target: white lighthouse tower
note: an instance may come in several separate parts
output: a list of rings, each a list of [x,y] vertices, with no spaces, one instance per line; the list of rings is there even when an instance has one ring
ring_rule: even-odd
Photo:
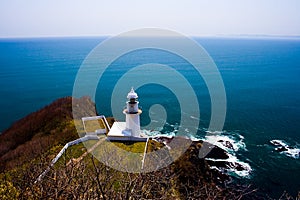
[[[140,126],[140,115],[142,112],[140,108],[139,110],[138,104],[139,104],[138,100],[138,96],[136,92],[135,92],[133,88],[130,89],[132,90],[128,93],[127,98],[126,107],[123,111],[123,112],[126,116],[126,122],[120,122],[116,121],[111,128],[107,135],[107,139],[113,141],[147,141],[147,137],[148,138],[145,134],[141,133]]]
[[[142,113],[141,109],[139,109],[138,105],[139,103],[137,99],[138,99],[138,95],[137,94],[132,87],[131,90],[128,94],[127,97],[128,101],[126,103],[126,108],[123,112],[126,116],[126,128],[127,129],[123,130],[124,134],[133,136],[134,137],[140,137],[140,116],[138,116]]]

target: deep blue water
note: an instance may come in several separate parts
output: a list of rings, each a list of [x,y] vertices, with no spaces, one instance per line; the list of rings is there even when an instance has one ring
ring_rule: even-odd
[[[239,156],[250,164],[254,169],[250,179],[265,192],[277,197],[285,190],[294,195],[300,190],[300,159],[296,159],[274,152],[273,147],[269,145],[269,141],[273,139],[285,140],[288,144],[299,147],[300,139],[299,129],[300,109],[300,40],[292,39],[252,39],[196,38],[195,40],[201,44],[214,60],[223,78],[227,97],[227,113],[224,128],[227,132],[237,132],[245,137],[247,151],[241,152]],[[103,38],[43,38],[39,39],[0,39],[0,95],[0,131],[6,129],[15,121],[34,111],[39,109],[60,97],[72,95],[73,85],[77,71],[86,56]],[[150,49],[126,55],[116,60],[103,76],[104,84],[99,83],[98,88],[106,92],[96,93],[97,110],[102,114],[109,115],[110,93],[116,81],[130,66],[145,63],[153,62],[171,65],[178,71],[188,78],[200,101],[201,118],[200,127],[207,127],[210,117],[210,100],[203,80],[196,77],[194,72],[186,61],[162,51],[155,51]],[[150,104],[162,103],[168,112],[168,122],[175,123],[179,119],[174,108],[179,105],[171,92],[167,89],[153,84],[138,89],[142,108],[146,111]],[[142,119],[142,124],[147,124],[150,119],[145,115]],[[164,95],[163,102],[155,97]]]

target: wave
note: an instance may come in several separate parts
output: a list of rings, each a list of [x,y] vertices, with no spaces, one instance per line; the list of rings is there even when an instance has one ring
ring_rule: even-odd
[[[275,151],[276,151],[289,157],[296,158],[294,159],[299,159],[300,157],[300,147],[297,146],[293,147],[289,145],[286,141],[282,140],[274,139],[276,140],[271,140],[270,142],[274,147],[275,145]]]
[[[246,146],[246,145],[244,142],[244,137],[241,135],[235,132],[225,132],[227,131],[219,132],[211,132],[207,131],[208,134],[205,136],[205,140],[227,151],[232,152],[232,151],[236,152],[240,150],[242,150],[247,151]]]
[[[249,163],[239,160],[236,154],[237,153],[241,151],[247,151],[245,142],[244,141],[244,137],[236,132],[229,132],[225,131],[219,132],[211,132],[207,131],[207,135],[205,136],[204,141],[208,142],[224,150],[227,154],[228,158],[224,159],[220,159],[206,158],[208,160],[217,163],[212,167],[217,170],[234,176],[241,177],[250,178],[251,172],[253,171]],[[219,165],[219,167],[216,166]],[[220,163],[222,164],[217,164]]]
[[[176,136],[176,133],[174,132],[163,133],[159,131],[153,130],[140,130],[146,135],[152,137],[162,137],[171,138]]]
[[[252,177],[250,175],[252,171],[250,164],[239,160],[235,155],[227,154],[229,158],[225,159],[220,159],[206,158],[206,160],[211,161],[214,163],[211,167],[211,168],[224,173],[237,177],[243,177],[248,178]]]
[[[253,171],[249,163],[239,160],[236,154],[241,151],[247,151],[243,136],[236,132],[218,131],[220,132],[211,132],[206,130],[206,136],[202,137],[194,136],[196,135],[189,134],[188,130],[185,130],[187,134],[189,139],[193,141],[200,141],[207,142],[223,150],[227,154],[227,158],[223,159],[217,158],[208,158],[210,157],[205,158],[213,169],[232,176],[239,177],[250,178],[251,172]],[[171,132],[163,133],[159,131],[154,131],[142,130],[146,135],[157,138],[162,137],[171,138],[176,136],[177,130]]]

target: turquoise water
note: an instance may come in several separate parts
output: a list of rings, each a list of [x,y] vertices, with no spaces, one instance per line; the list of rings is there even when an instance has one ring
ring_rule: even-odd
[[[262,191],[276,197],[285,190],[295,195],[300,188],[300,159],[293,158],[274,151],[274,147],[270,144],[270,140],[276,139],[285,140],[289,145],[299,148],[300,138],[299,130],[300,108],[300,40],[292,39],[246,39],[196,38],[195,40],[203,46],[213,59],[220,70],[225,86],[227,97],[227,114],[224,129],[229,133],[236,133],[245,137],[246,150],[238,153],[239,158],[249,163],[253,169],[250,181],[261,187]],[[0,86],[0,121],[0,131],[6,129],[15,121],[53,101],[57,98],[71,95],[76,74],[82,62],[87,55],[103,38],[45,38],[41,39],[0,39]],[[102,78],[106,85],[99,83],[98,88],[101,92],[96,94],[97,109],[100,114],[111,115],[110,106],[110,92],[120,76],[133,65],[152,62],[167,64],[172,66],[189,80],[200,101],[201,118],[198,134],[202,134],[201,130],[207,128],[210,117],[210,101],[207,89],[203,81],[197,77],[186,61],[167,52],[149,49],[125,55],[115,61]],[[141,105],[146,114],[151,105],[157,103],[163,104],[168,112],[168,123],[177,124],[180,118],[175,108],[179,106],[174,95],[166,88],[153,84],[138,89]],[[142,116],[142,125],[149,123],[150,119],[147,114]],[[164,95],[163,101],[157,99],[155,95]],[[164,131],[169,131],[167,126]]]

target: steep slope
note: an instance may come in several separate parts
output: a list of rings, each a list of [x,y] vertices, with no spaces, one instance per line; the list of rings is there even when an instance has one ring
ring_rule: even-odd
[[[95,104],[87,97],[76,99],[67,97],[59,99],[42,109],[25,117],[17,122],[0,136],[0,199],[14,199],[18,198],[23,199],[189,199],[237,199],[242,197],[244,193],[253,192],[247,188],[224,185],[228,177],[214,171],[210,170],[206,161],[198,157],[202,142],[193,142],[189,149],[177,160],[167,167],[150,173],[138,173],[132,174],[115,170],[96,160],[93,155],[85,156],[80,162],[74,163],[73,159],[78,157],[88,150],[81,144],[74,146],[67,151],[58,164],[51,168],[49,172],[41,181],[34,183],[38,176],[48,167],[50,162],[65,143],[78,138],[78,134],[73,123],[82,123],[79,119],[73,120],[72,111],[72,99],[78,107],[77,117],[92,115]],[[154,151],[164,146],[163,142],[152,140],[148,145],[149,150]],[[130,144],[124,143],[125,148],[132,149]],[[113,118],[108,122],[113,123]]]
[[[79,138],[75,128],[72,113],[72,97],[66,97],[57,100],[45,107],[31,114],[16,122],[8,129],[3,132],[0,136],[0,170],[9,169],[28,161],[46,151],[51,147],[60,144],[64,144],[67,142]],[[73,99],[80,104],[86,104],[84,114],[91,112],[94,107],[94,103],[87,97],[83,97],[79,99]]]

